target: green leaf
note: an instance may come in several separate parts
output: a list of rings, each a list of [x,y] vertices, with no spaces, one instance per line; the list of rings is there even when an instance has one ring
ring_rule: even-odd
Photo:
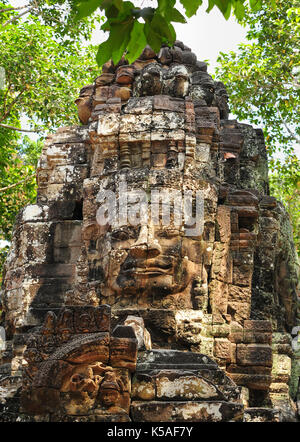
[[[123,7],[123,0],[101,0],[101,10],[105,10],[111,7],[112,5],[119,10],[121,10]]]
[[[174,37],[176,36],[173,29],[172,25],[169,24],[163,16],[161,16],[157,11],[154,15],[153,19],[151,21],[151,27],[160,35],[166,39],[170,43],[174,42]]]
[[[233,1],[231,0],[213,0],[213,2],[219,9],[223,15],[226,20],[230,17],[231,8]]]
[[[130,34],[133,27],[134,21],[132,17],[123,23],[116,23],[111,25],[109,38],[99,46],[96,58],[98,65],[101,66],[111,58],[116,65],[121,58],[125,50],[130,38]]]
[[[215,1],[213,0],[208,0],[208,6],[206,10],[207,14],[208,13],[212,10],[215,5]]]
[[[88,1],[83,1],[78,5],[77,10],[78,11],[76,16],[75,19],[76,20],[80,20],[92,14],[101,4],[103,0],[86,0]]]
[[[130,39],[128,44],[127,47],[127,51],[126,59],[127,57],[130,63],[131,63],[137,59],[141,54],[147,43],[146,37],[144,33],[144,24],[140,23],[137,21],[135,21],[130,35]]]
[[[173,9],[176,2],[176,0],[157,0],[158,6],[157,11],[158,9],[159,13],[166,16],[171,9]]]
[[[110,36],[112,48],[112,59],[115,64],[119,62],[122,56],[125,51],[130,38],[130,34],[133,27],[134,22],[132,18],[128,22],[113,26],[111,30]]]
[[[144,26],[144,32],[147,42],[149,45],[155,52],[159,52],[162,43],[162,39],[161,35],[156,32],[151,26],[151,22],[147,21]]]
[[[96,57],[97,64],[101,67],[103,65],[111,58],[111,41],[109,37],[108,40],[107,40],[99,45]]]
[[[200,6],[202,5],[203,1],[201,0],[180,0],[180,2],[183,6],[185,8],[185,12],[188,18],[189,18],[196,14],[197,11]]]
[[[184,16],[175,8],[173,9],[172,9],[168,17],[171,22],[188,23],[187,22]]]
[[[257,11],[261,9],[262,5],[262,0],[250,0],[250,6],[253,11]]]
[[[158,11],[156,11],[151,21],[146,21],[144,29],[144,32],[148,43],[154,51],[158,52],[163,42],[172,45],[176,38],[176,34],[173,26],[169,23],[167,21]]]
[[[236,17],[238,20],[242,20],[245,14],[245,9],[244,5],[241,1],[237,1],[234,6],[234,13]]]

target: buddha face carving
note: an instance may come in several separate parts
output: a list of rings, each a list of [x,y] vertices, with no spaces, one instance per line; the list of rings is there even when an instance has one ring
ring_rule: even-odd
[[[182,98],[188,95],[189,85],[189,77],[187,68],[183,65],[176,65],[170,68],[165,75],[163,93],[172,96]]]
[[[230,111],[228,103],[229,98],[225,86],[222,82],[218,81],[216,82],[215,83],[215,89],[216,87],[215,93],[215,97],[213,103],[213,105],[217,106],[219,108],[220,114],[220,118],[223,119],[228,119]]]
[[[201,233],[192,236],[186,235],[186,220],[182,218],[180,223],[174,221],[174,212],[170,223],[152,221],[148,214],[147,221],[133,224],[127,220],[105,226],[98,221],[98,215],[87,220],[83,228],[86,240],[89,265],[88,281],[91,295],[99,298],[100,302],[120,307],[127,306],[152,306],[156,308],[193,308],[193,296],[206,296],[209,260],[214,240],[214,220],[217,202],[217,185],[209,177],[213,177],[212,162],[216,160],[210,148],[217,128],[219,115],[216,110],[210,112],[211,122],[202,126],[205,104],[212,105],[215,91],[215,84],[210,75],[203,71],[194,69],[192,65],[177,63],[170,51],[174,61],[168,65],[161,64],[158,60],[138,60],[134,65],[136,72],[133,88],[133,96],[122,107],[120,113],[112,118],[110,114],[101,114],[98,121],[93,171],[94,177],[90,183],[86,182],[87,191],[96,208],[94,213],[98,212],[102,196],[107,190],[113,194],[112,198],[118,206],[121,199],[120,183],[124,180],[131,191],[143,191],[148,197],[153,190],[169,194],[174,191],[179,192],[183,198],[186,190],[194,192],[207,188],[207,195],[203,200],[210,201],[211,207],[207,221],[212,227],[208,238]],[[113,166],[105,167],[105,160],[113,158]],[[194,106],[193,98],[198,98],[197,103],[201,106]],[[146,211],[151,212],[150,203]],[[202,221],[206,222],[202,213]]]
[[[179,231],[171,228],[164,229],[160,226],[149,226],[143,225],[130,234],[129,227],[121,232],[123,236],[127,229],[127,234],[131,240],[127,241],[126,248],[127,256],[120,266],[119,273],[115,281],[115,289],[119,287],[124,291],[133,292],[135,293],[148,288],[155,292],[161,292],[165,294],[176,293],[183,291],[189,283],[193,274],[194,266],[190,263],[187,256],[183,256],[182,243],[182,238]],[[115,238],[120,238],[120,232],[115,230],[112,234],[117,248],[124,248],[124,240]]]
[[[120,227],[115,227],[105,234],[105,240],[110,242],[111,248],[110,253],[103,260],[104,266],[105,282],[102,292],[108,296],[114,295],[118,298],[132,304],[155,303],[167,305],[169,299],[180,294],[185,303],[190,306],[190,294],[195,281],[201,274],[205,280],[203,262],[207,247],[201,236],[190,237],[185,235],[184,228],[172,225],[166,226],[160,224],[155,226],[151,222],[135,226],[127,225]]]
[[[191,95],[193,99],[204,99],[206,103],[209,107],[212,103],[214,98],[215,90],[215,83],[210,75],[205,72],[197,71],[192,74],[191,80],[192,84],[191,89]]]
[[[135,84],[135,90],[134,95],[142,96],[155,95],[160,95],[162,88],[162,70],[160,66],[156,63],[151,63],[144,68]]]
[[[158,63],[151,63],[142,70],[134,86],[134,96],[151,96],[165,94],[170,96],[182,98],[188,95],[189,89],[189,74],[187,68],[183,65],[175,65],[173,66],[165,72]]]

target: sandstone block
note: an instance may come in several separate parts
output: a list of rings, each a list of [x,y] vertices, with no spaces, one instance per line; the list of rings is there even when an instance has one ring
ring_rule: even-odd
[[[215,400],[222,397],[221,393],[217,389],[212,383],[201,377],[180,371],[175,372],[173,371],[161,370],[156,379],[156,398],[160,400],[209,400]]]
[[[251,344],[247,345],[243,344],[237,344],[237,363],[243,366],[261,366],[272,367],[272,350],[271,346],[262,344]]]
[[[134,401],[131,406],[131,413],[134,421],[139,422],[213,422],[242,421],[243,417],[243,406],[240,404],[235,404],[223,402],[149,402],[140,402]]]
[[[216,338],[214,341],[214,356],[220,359],[223,359],[230,363],[231,360],[231,344],[229,340],[228,339]]]

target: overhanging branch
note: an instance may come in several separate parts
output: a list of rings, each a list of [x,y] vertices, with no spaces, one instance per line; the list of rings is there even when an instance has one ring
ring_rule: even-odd
[[[8,125],[7,125],[0,123],[0,127],[6,128],[8,129],[22,132],[37,133],[41,132],[41,130],[34,130],[24,129]]]
[[[33,8],[31,7],[27,9],[21,13],[17,15],[16,15],[10,19],[5,22],[2,26],[4,27],[16,20],[20,18],[24,15],[30,12]]]
[[[19,181],[18,182],[8,186],[1,188],[0,189],[0,193],[2,193],[8,190],[18,186],[19,185],[24,183],[28,181],[34,177],[34,175],[30,175],[28,176],[24,179]]]
[[[300,139],[289,127],[283,117],[279,109],[277,104],[275,104],[275,106],[276,108],[281,121],[288,132],[295,141],[300,144]]]

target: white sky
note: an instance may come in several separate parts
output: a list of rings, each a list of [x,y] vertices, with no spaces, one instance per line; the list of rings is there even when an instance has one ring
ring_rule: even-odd
[[[208,14],[201,8],[196,16],[188,19],[188,23],[184,24],[176,23],[175,28],[178,40],[182,41],[191,48],[199,60],[209,60],[209,73],[212,74],[216,65],[216,60],[220,51],[225,52],[233,51],[237,50],[239,43],[245,42],[246,30],[247,29],[238,24],[233,17],[226,21],[220,11],[216,7]]]
[[[198,11],[197,15],[187,20],[187,24],[173,23],[177,35],[177,39],[183,41],[185,45],[189,46],[197,56],[199,61],[209,60],[209,73],[213,74],[219,52],[224,52],[235,51],[240,43],[245,42],[246,29],[236,22],[231,16],[227,22],[216,6],[209,14],[205,12],[207,6],[202,6]],[[95,44],[103,42],[108,38],[108,34],[101,31],[94,32],[92,42]],[[144,0],[143,6],[153,6],[153,2]],[[182,13],[182,8],[178,8]]]

